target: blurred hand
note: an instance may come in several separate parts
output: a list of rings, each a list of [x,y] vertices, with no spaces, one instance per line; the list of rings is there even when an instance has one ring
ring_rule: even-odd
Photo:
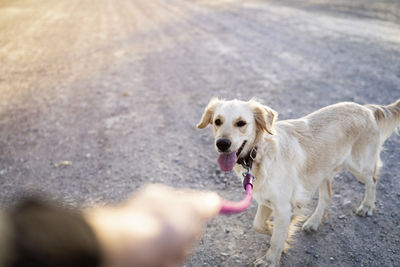
[[[177,190],[161,185],[148,185],[125,202],[115,207],[101,207],[92,209],[86,213],[86,218],[94,230],[104,251],[106,267],[129,267],[133,266],[148,267],[162,267],[177,266],[186,259],[195,243],[201,235],[205,222],[217,214],[220,208],[220,198],[216,193],[185,190]]]

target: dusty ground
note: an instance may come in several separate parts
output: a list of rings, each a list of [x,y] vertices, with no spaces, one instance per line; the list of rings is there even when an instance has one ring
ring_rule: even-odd
[[[388,104],[400,97],[400,2],[395,0],[379,1],[294,1],[184,1],[40,0],[0,1],[0,202],[3,207],[13,203],[20,192],[44,192],[74,207],[86,207],[93,204],[118,202],[145,183],[158,182],[179,187],[215,190],[227,199],[240,199],[243,193],[240,183],[231,173],[221,173],[218,169],[210,130],[201,131],[195,128],[204,107],[212,96],[246,99],[256,96],[281,113],[280,118],[296,118],[323,106],[341,101]],[[400,137],[394,135],[386,142],[382,157],[384,162],[377,191],[377,212],[373,217],[361,218],[353,215],[363,196],[363,187],[347,171],[338,175],[333,186],[334,196],[325,224],[314,234],[297,233],[292,249],[282,257],[282,266],[400,266]],[[254,202],[250,210],[240,215],[216,218],[209,223],[204,236],[186,266],[247,266],[268,249],[268,238],[254,232],[251,226],[256,207]]]

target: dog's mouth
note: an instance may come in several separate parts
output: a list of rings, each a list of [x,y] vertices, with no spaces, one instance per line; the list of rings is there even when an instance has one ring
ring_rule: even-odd
[[[223,171],[227,172],[232,170],[234,166],[237,161],[237,159],[242,151],[247,141],[245,140],[242,144],[237,151],[232,152],[228,153],[221,153],[218,159],[218,163],[222,171]]]

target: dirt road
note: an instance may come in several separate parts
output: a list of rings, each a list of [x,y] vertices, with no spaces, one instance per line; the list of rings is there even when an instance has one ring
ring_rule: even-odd
[[[240,199],[243,193],[240,182],[233,174],[219,172],[210,131],[194,128],[211,96],[246,99],[257,97],[280,113],[280,118],[297,118],[323,106],[341,101],[388,104],[400,97],[400,3],[394,0],[380,1],[299,1],[186,1],[39,0],[0,1],[0,202],[3,207],[13,203],[20,192],[43,192],[76,207],[86,207],[94,204],[118,202],[145,183],[158,182],[179,187],[214,190],[229,199]],[[377,212],[373,217],[361,218],[354,215],[354,210],[363,198],[363,187],[346,171],[337,176],[333,186],[334,196],[325,224],[314,234],[297,233],[291,249],[282,258],[282,266],[400,266],[400,137],[394,136],[387,141],[382,156],[384,162],[377,190]],[[251,227],[256,206],[254,202],[250,210],[240,215],[216,218],[210,222],[203,237],[186,266],[247,266],[267,250],[269,238],[256,233]]]

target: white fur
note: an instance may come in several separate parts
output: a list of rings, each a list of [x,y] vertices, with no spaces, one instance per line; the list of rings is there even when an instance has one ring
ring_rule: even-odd
[[[276,121],[278,113],[254,100],[246,102],[236,100],[226,101],[213,98],[206,108],[198,127],[203,128],[212,123],[215,139],[228,138],[232,144],[229,152],[237,151],[246,139],[246,144],[240,155],[245,155],[255,146],[259,149],[251,171],[256,178],[254,185],[254,198],[259,205],[253,224],[255,230],[261,233],[269,233],[271,223],[267,220],[270,216],[274,217],[274,225],[269,249],[265,256],[255,261],[255,266],[275,266],[279,264],[279,260],[289,234],[291,223],[295,215],[302,214],[307,204],[317,189],[319,189],[319,201],[316,209],[303,225],[304,231],[316,231],[319,226],[331,199],[331,182],[335,174],[345,166],[359,180],[365,184],[365,197],[357,211],[358,216],[371,216],[375,208],[375,191],[378,171],[381,164],[379,156],[382,144],[400,123],[400,101],[388,106],[367,105],[363,106],[353,103],[340,103],[323,108],[302,118],[294,120]],[[245,170],[241,165],[235,164],[234,169],[240,178]],[[237,120],[245,121],[246,125],[241,127],[237,126]],[[223,123],[218,126],[213,122],[218,118]]]

